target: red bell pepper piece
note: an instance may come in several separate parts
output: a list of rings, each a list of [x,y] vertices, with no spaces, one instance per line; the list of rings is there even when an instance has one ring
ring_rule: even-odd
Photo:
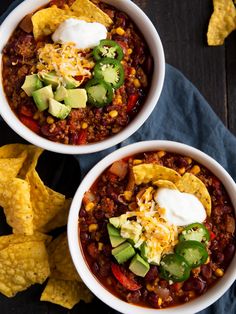
[[[128,113],[132,111],[136,104],[138,100],[139,96],[136,94],[131,94],[128,99],[127,107],[127,111]]]
[[[23,104],[20,108],[20,114],[21,114],[27,117],[33,117],[33,111],[31,107],[24,105]]]
[[[216,236],[214,232],[210,231],[210,240],[216,239],[215,238]]]
[[[141,288],[141,285],[140,285],[134,280],[128,277],[122,272],[122,268],[119,265],[112,263],[111,270],[112,268],[112,272],[115,277],[120,283],[123,286],[128,290],[133,291],[135,291]]]
[[[84,130],[80,130],[78,133],[74,133],[72,137],[72,144],[77,145],[82,145],[87,143],[87,131],[86,129],[82,129]]]
[[[36,121],[29,117],[23,116],[24,115],[20,116],[20,121],[26,126],[34,132],[37,133],[41,132],[40,131],[40,127]]]

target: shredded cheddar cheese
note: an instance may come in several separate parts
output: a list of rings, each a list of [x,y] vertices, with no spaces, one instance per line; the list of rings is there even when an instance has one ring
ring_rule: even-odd
[[[85,53],[76,48],[74,43],[58,44],[47,44],[43,47],[38,50],[38,60],[37,69],[42,72],[50,72],[55,71],[58,77],[73,77],[80,76],[83,78],[87,77],[90,78],[91,76],[91,70],[94,66],[94,63],[92,59],[89,55],[89,52]]]

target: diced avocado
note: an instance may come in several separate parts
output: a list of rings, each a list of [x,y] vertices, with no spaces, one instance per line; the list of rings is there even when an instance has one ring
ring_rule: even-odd
[[[127,242],[125,242],[112,250],[112,254],[115,258],[119,264],[123,263],[130,259],[131,257],[135,255],[135,251],[131,244]]]
[[[150,268],[150,265],[138,254],[136,254],[133,258],[130,263],[129,268],[132,272],[138,276],[144,277],[146,275]]]
[[[111,224],[116,228],[120,227],[120,218],[118,217],[111,217],[113,218],[109,218],[109,220],[110,224]]]
[[[134,243],[137,243],[140,238],[140,237],[142,233],[142,227],[139,223],[135,221],[128,220],[121,224],[121,228],[120,235],[124,238],[128,239],[133,240]]]
[[[82,83],[78,81],[71,77],[64,77],[63,80],[63,82],[66,88],[69,89],[73,89],[77,87]]]
[[[59,102],[64,100],[67,96],[68,98],[68,93],[66,88],[63,86],[59,86],[61,87],[57,88],[56,92],[54,93],[54,97],[56,101],[60,101]]]
[[[117,229],[112,225],[108,223],[107,226],[109,236],[112,247],[116,247],[122,243],[126,241],[126,239],[122,238],[120,235],[120,233],[118,229]]]
[[[32,75],[30,75],[26,76],[24,83],[21,88],[24,90],[27,95],[31,97],[33,92],[43,87],[43,84],[38,77],[37,73]]]
[[[60,119],[65,119],[69,114],[71,110],[68,106],[66,106],[55,100],[51,98],[50,100],[49,98],[49,107],[48,112],[53,116]]]
[[[85,89],[69,89],[67,90],[68,94],[68,97],[65,98],[64,101],[66,105],[71,107],[72,108],[84,108],[86,107],[87,97],[87,93]]]
[[[53,90],[52,92],[52,87],[53,86],[49,85],[45,87],[44,87],[33,92],[32,95],[35,103],[39,111],[43,111],[47,109],[49,105],[49,99],[54,97]]]
[[[43,81],[45,85],[51,85],[54,90],[60,85],[60,80],[58,76],[57,76],[55,72],[52,72],[48,73],[40,73],[41,78]]]
[[[143,242],[141,246],[139,247],[141,256],[145,259],[147,259],[148,250],[146,242]]]

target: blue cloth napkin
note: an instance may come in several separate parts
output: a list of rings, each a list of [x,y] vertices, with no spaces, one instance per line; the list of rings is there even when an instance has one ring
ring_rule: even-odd
[[[80,164],[83,176],[99,161],[108,154],[120,147],[136,142],[147,140],[172,140],[184,143],[200,149],[214,158],[227,170],[236,182],[236,139],[223,124],[200,93],[186,77],[172,66],[166,64],[166,75],[163,90],[160,98],[152,114],[146,122],[136,133],[120,144],[98,153],[79,156],[75,156],[78,160]],[[197,314],[211,314],[236,313],[236,282],[231,287],[219,300],[209,307]],[[0,24],[13,8],[23,0],[16,0],[9,8],[5,14],[0,18]],[[118,313],[105,307],[103,313]]]

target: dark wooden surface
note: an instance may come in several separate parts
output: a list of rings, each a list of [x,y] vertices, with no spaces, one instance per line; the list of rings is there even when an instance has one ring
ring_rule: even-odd
[[[232,33],[226,41],[225,46],[215,47],[208,47],[206,43],[206,35],[208,22],[212,12],[212,0],[134,0],[134,2],[140,6],[150,18],[156,27],[163,43],[166,58],[166,62],[174,66],[180,70],[193,82],[203,95],[226,126],[236,135],[236,32]],[[13,300],[0,297],[0,314],[22,314],[35,313],[39,314],[54,313],[75,313],[86,314],[98,312],[99,313],[113,314],[116,313],[104,305],[97,299],[93,305],[86,305],[82,304],[71,311],[66,311],[59,307],[52,304],[43,303],[38,303],[39,291],[42,291],[42,287],[36,287],[30,288],[26,298],[25,292],[18,294]],[[0,15],[4,12],[13,0],[1,0],[0,5]]]

